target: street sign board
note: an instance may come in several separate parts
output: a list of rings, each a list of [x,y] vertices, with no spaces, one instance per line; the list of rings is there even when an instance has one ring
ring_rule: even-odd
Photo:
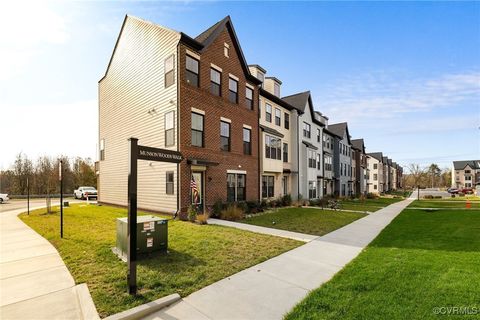
[[[165,162],[178,163],[182,161],[183,157],[180,152],[164,149],[150,147],[138,145],[138,159],[143,160],[156,161]]]

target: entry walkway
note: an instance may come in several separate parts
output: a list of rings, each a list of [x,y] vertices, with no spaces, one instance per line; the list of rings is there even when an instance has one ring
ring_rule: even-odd
[[[0,213],[0,319],[99,319],[98,315],[86,285],[75,285],[75,282],[57,251],[49,242],[26,225],[16,216],[26,209],[16,209]]]
[[[329,280],[348,263],[353,259],[406,207],[414,200],[408,199],[393,204],[326,235],[315,239],[302,246],[228,277],[202,289],[190,295],[169,307],[148,316],[144,319],[197,319],[201,320],[214,319],[257,319],[261,320],[280,319],[311,291]]]
[[[305,242],[309,242],[319,237],[318,236],[289,231],[259,226],[223,220],[210,218],[207,223],[218,225],[231,227],[235,228],[254,232],[264,234],[287,238]]]

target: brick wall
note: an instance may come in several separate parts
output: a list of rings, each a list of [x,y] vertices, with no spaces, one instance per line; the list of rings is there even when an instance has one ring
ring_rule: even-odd
[[[179,73],[180,109],[180,150],[185,158],[198,158],[217,163],[217,166],[208,166],[205,175],[205,186],[204,195],[206,205],[212,205],[218,198],[226,202],[227,196],[227,170],[247,170],[246,183],[246,200],[258,200],[259,195],[258,146],[258,89],[253,83],[249,83],[254,86],[254,108],[250,111],[245,104],[245,96],[246,78],[227,26],[212,44],[200,54],[200,85],[198,89],[185,82],[185,73],[186,47],[183,43],[179,47]],[[204,123],[204,148],[191,146],[191,108],[201,109],[205,112]],[[190,189],[191,167],[184,160],[180,165],[180,180],[181,194],[180,205],[182,212],[187,209],[191,201]],[[220,116],[231,120],[230,134],[231,138],[231,152],[220,150]],[[218,97],[210,93],[210,63],[222,68],[221,85],[222,96]],[[239,78],[238,87],[238,105],[228,102],[228,86],[229,72]],[[243,124],[252,127],[251,134],[251,143],[252,155],[243,155]],[[224,42],[230,46],[229,58],[224,56]]]

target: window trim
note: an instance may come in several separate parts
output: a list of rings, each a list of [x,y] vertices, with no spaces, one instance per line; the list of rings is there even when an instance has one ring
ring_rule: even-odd
[[[164,139],[164,143],[165,147],[170,147],[175,145],[175,112],[176,111],[173,110],[169,111],[164,114],[164,135],[165,133]],[[167,117],[169,114],[173,114],[172,119],[172,126],[171,128],[167,128]],[[167,136],[170,131],[173,131],[173,140],[171,144],[166,143],[168,142]]]
[[[274,115],[275,121],[275,125],[280,126],[281,126],[281,110],[278,108],[274,108]]]
[[[167,57],[164,61],[164,87],[167,88],[175,84],[175,54],[171,54],[171,55]],[[167,60],[170,60],[168,59],[172,59],[172,69],[167,71]],[[167,77],[171,74],[173,74],[171,83],[167,85]]]
[[[253,110],[254,108],[253,98],[254,96],[254,90],[251,88],[247,86],[246,87],[245,94],[246,106],[249,110]],[[249,90],[250,90],[252,98],[250,99],[248,98],[248,94],[247,94]]]
[[[288,130],[289,130],[290,126],[289,125],[290,121],[289,121],[290,119],[289,114],[288,112],[284,112],[284,128]]]
[[[174,175],[174,171],[166,171],[166,176],[165,174],[166,180],[166,186],[165,193],[168,195],[174,195],[175,193],[174,183],[175,183]],[[168,178],[169,178],[169,174],[171,174],[172,179],[171,183]],[[169,187],[171,184],[171,192],[169,192]]]
[[[267,122],[272,123],[272,105],[268,104],[270,103],[265,103],[265,119]],[[267,110],[270,109],[270,112]]]
[[[218,70],[215,68],[211,67],[210,70],[210,93],[216,96],[222,96],[222,72]],[[213,73],[218,73],[219,77],[219,83],[215,82],[212,78]],[[214,86],[218,86],[218,94],[214,92],[213,93],[214,87]]]
[[[223,151],[231,152],[231,123],[224,121],[220,121],[220,149]],[[228,127],[228,136],[223,136],[222,133],[222,125],[227,125]],[[228,145],[227,149],[224,149],[223,147],[222,138],[227,138],[228,144]]]
[[[262,175],[262,199],[266,199],[275,197],[275,176],[271,175]],[[265,189],[263,185],[264,179],[264,177],[265,179]],[[271,187],[271,195],[269,191]],[[271,186],[270,184],[271,181]]]
[[[246,155],[252,155],[252,151],[251,142],[252,138],[251,133],[252,135],[252,130],[249,128],[243,127],[242,133],[243,145],[243,154]],[[245,138],[245,131],[248,131],[249,133],[249,141],[246,141]],[[248,144],[248,150],[246,150],[246,144]],[[248,151],[248,153],[245,152]]]
[[[200,87],[200,60],[188,54],[186,54],[185,70],[186,74],[185,79],[188,84],[198,88]],[[188,69],[187,59],[189,58],[197,62],[197,73],[196,73],[193,71]],[[188,81],[187,77],[188,73],[190,73],[196,75],[197,78],[196,85],[189,82]]]
[[[229,101],[232,103],[238,104],[238,91],[239,81],[235,79],[230,75],[229,78]],[[230,83],[233,82],[236,84],[236,91],[232,91],[230,87]],[[232,97],[230,96],[233,94],[235,94],[235,101],[232,101]]]
[[[192,134],[194,132],[192,131],[201,132],[202,140],[201,146],[195,145],[193,143],[193,135],[191,134],[191,145],[197,147],[201,147],[201,148],[205,147],[205,142],[204,144],[205,136],[204,132],[205,128],[204,126],[205,124],[205,118],[204,120],[205,115],[192,111],[191,112],[191,118],[193,114],[194,114],[201,117],[202,119],[202,130],[193,129],[193,122],[192,120],[191,127],[191,132]]]

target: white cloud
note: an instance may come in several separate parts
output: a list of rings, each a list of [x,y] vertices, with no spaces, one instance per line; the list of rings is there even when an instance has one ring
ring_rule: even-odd
[[[61,44],[66,42],[69,37],[66,28],[66,22],[63,17],[50,8],[50,4],[44,1],[5,1],[0,3],[0,12],[2,12],[2,17],[0,20],[0,53],[0,80],[6,80],[25,71],[30,62],[41,50],[41,46],[45,44]]]
[[[391,74],[384,72],[374,73],[342,79],[322,90],[326,94],[322,95],[316,107],[326,114],[334,115],[336,119],[346,120],[354,123],[367,119],[375,119],[396,118],[400,114],[430,111],[438,108],[453,107],[457,104],[467,101],[473,101],[472,111],[480,110],[480,72],[476,71],[462,73],[446,74],[436,78],[426,79],[409,79],[401,75]]]

